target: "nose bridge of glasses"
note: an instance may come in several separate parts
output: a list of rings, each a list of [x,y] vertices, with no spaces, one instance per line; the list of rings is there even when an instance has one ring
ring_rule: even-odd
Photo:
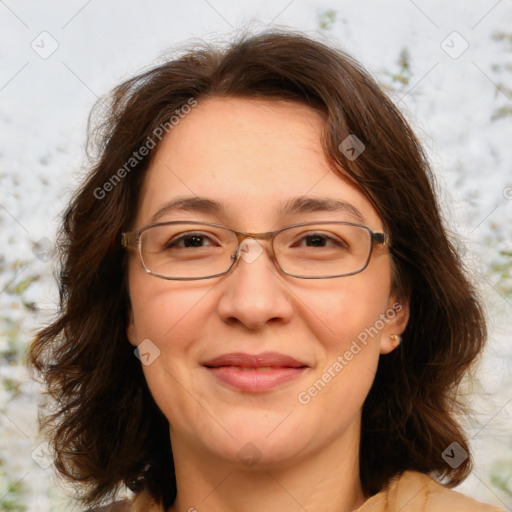
[[[260,233],[246,232],[242,232],[233,230],[237,237],[239,245],[241,243],[248,238],[252,238],[256,240],[270,240],[276,232],[264,232]]]
[[[273,240],[275,232],[252,233],[253,232],[241,232],[233,230],[237,238],[238,242],[237,250],[234,256],[235,260],[241,258],[248,263],[252,263],[264,252],[265,248],[259,242],[259,240],[263,241],[267,241],[271,242],[267,246],[271,260],[275,260],[275,256],[271,241]],[[249,242],[252,239],[254,243]]]

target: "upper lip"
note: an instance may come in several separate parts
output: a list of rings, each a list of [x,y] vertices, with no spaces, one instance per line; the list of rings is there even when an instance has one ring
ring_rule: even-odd
[[[297,360],[290,356],[273,352],[267,352],[259,354],[233,353],[224,354],[206,361],[202,363],[203,366],[210,367],[236,366],[241,367],[284,367],[299,368],[309,366],[304,363]]]

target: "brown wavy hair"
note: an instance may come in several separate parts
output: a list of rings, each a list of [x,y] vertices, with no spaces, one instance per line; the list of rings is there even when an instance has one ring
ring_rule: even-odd
[[[97,152],[90,171],[66,210],[59,238],[61,256],[59,313],[54,321],[39,332],[31,347],[31,362],[43,379],[53,401],[42,423],[55,450],[57,470],[82,489],[81,502],[94,505],[112,497],[123,484],[135,492],[145,489],[167,507],[175,500],[176,486],[168,422],[155,403],[125,332],[131,303],[126,286],[126,252],[121,248],[120,233],[132,227],[143,179],[157,147],[134,162],[129,159],[192,98],[199,102],[209,97],[235,97],[298,101],[322,112],[326,120],[321,142],[333,171],[356,185],[375,207],[391,237],[393,286],[410,305],[410,317],[400,348],[380,359],[375,380],[363,407],[360,453],[360,477],[365,493],[378,493],[394,475],[409,469],[431,474],[453,486],[464,480],[471,468],[471,457],[452,469],[440,455],[455,440],[469,453],[468,442],[458,422],[461,405],[456,393],[461,380],[481,351],[486,337],[485,319],[476,293],[468,280],[441,218],[431,171],[420,144],[399,111],[366,71],[346,53],[294,31],[275,30],[254,35],[243,34],[227,45],[194,44],[178,56],[119,85],[100,106],[103,117],[89,133]],[[352,133],[365,144],[365,151],[355,160],[348,159],[338,147]],[[112,179],[124,167],[123,179]]]

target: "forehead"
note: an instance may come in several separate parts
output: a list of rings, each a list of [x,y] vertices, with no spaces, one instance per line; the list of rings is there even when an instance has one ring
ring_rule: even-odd
[[[162,207],[174,199],[186,197],[208,198],[223,205],[220,213],[223,218],[216,217],[217,221],[230,222],[230,226],[248,230],[265,230],[279,221],[285,208],[294,198],[303,197],[336,200],[348,203],[361,212],[365,222],[377,228],[381,223],[371,205],[358,190],[332,171],[325,157],[321,143],[321,135],[325,120],[323,114],[297,102],[260,100],[240,98],[211,98],[202,101],[170,131],[159,147],[145,178],[137,219],[138,227],[148,223]]]

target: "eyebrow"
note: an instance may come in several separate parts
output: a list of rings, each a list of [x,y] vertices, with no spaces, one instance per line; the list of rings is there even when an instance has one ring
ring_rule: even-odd
[[[350,215],[356,220],[360,222],[365,222],[365,218],[359,210],[351,204],[340,200],[329,198],[322,198],[306,197],[302,196],[289,199],[280,205],[276,210],[276,214],[280,217],[285,217],[292,214],[318,212],[326,212],[345,213]],[[161,207],[152,217],[150,223],[156,223],[164,216],[177,211],[197,212],[213,214],[217,216],[226,216],[226,210],[223,204],[217,201],[208,198],[198,197],[179,197],[172,200]]]

